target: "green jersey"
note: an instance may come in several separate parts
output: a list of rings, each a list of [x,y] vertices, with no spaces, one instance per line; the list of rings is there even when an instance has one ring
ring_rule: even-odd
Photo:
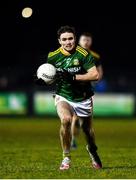
[[[91,50],[90,51],[90,52],[94,58],[94,63],[96,67],[97,67],[101,65],[100,56],[99,54]]]
[[[53,65],[57,68],[57,71],[63,71],[63,69],[64,69],[71,73],[78,74],[85,74],[87,71],[89,69],[94,66],[95,66],[94,61],[93,63],[94,59],[90,52],[87,52],[86,50],[79,46],[77,46],[74,52],[70,53],[65,53],[62,48],[60,48],[55,51],[49,53],[47,62]],[[64,97],[68,100],[70,101],[77,102],[82,101],[89,98],[94,94],[92,90],[90,90],[90,83],[89,81],[85,82],[81,81],[76,81],[70,82],[66,79],[59,79],[56,83],[56,94],[57,94]]]

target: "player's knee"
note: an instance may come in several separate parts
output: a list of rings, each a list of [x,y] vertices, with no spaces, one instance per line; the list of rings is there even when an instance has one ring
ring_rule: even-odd
[[[63,118],[61,120],[61,124],[65,127],[67,127],[71,125],[71,120],[72,120],[71,116],[67,115],[63,116]]]

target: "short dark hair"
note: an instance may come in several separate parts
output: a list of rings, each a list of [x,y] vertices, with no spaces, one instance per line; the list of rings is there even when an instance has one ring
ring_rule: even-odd
[[[62,26],[58,29],[57,34],[59,40],[61,34],[67,32],[75,34],[73,35],[76,36],[75,29],[75,28],[67,25],[66,26]]]
[[[79,36],[84,36],[88,37],[93,38],[93,35],[89,32],[84,32]]]

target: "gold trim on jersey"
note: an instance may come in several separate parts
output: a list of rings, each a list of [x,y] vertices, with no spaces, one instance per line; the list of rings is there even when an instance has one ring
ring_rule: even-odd
[[[72,55],[70,53],[62,49],[62,47],[58,48],[60,49],[60,52],[66,56]]]
[[[91,50],[90,51],[90,52],[94,58],[99,59],[100,59],[100,55],[97,53]]]
[[[60,48],[58,48],[58,49],[52,52],[50,52],[48,56],[49,58],[59,53],[60,52]]]
[[[76,50],[85,56],[87,56],[88,52],[86,50],[79,46],[78,47],[77,45]]]

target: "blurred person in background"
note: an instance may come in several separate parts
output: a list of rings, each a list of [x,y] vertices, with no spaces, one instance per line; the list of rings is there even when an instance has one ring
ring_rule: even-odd
[[[63,26],[57,32],[58,36],[58,40],[61,46],[55,51],[49,53],[47,62],[53,65],[57,68],[56,84],[56,88],[55,103],[58,115],[61,121],[60,134],[60,139],[63,152],[63,158],[62,162],[60,166],[60,170],[65,170],[69,169],[71,162],[70,147],[71,149],[71,125],[74,118],[78,117],[81,126],[85,135],[87,143],[86,149],[92,162],[92,167],[96,169],[102,168],[102,164],[97,152],[97,147],[95,143],[94,135],[91,131],[92,111],[93,108],[92,103],[93,90],[90,90],[90,81],[98,80],[99,76],[95,65],[93,60],[93,56],[87,51],[81,47],[76,45],[76,41],[75,28],[67,26]]]
[[[88,32],[85,32],[81,34],[79,40],[79,45],[91,53],[94,58],[94,62],[96,67],[99,74],[99,78],[98,81],[100,81],[102,79],[103,75],[103,69],[100,58],[101,58],[99,54],[96,52],[92,50],[93,38],[92,34]]]
[[[91,53],[94,58],[94,62],[96,67],[99,74],[99,78],[97,82],[94,82],[96,81],[91,82],[92,85],[95,89],[95,87],[99,81],[103,78],[103,68],[101,63],[100,56],[99,54],[92,50],[93,39],[92,34],[88,32],[85,32],[81,34],[79,40],[79,45],[86,50]],[[72,149],[76,149],[77,148],[76,137],[79,133],[80,127],[79,122],[77,118],[78,117],[75,117],[72,124],[72,136],[71,147]],[[92,127],[91,131],[94,133],[94,131],[93,126],[90,127]]]

